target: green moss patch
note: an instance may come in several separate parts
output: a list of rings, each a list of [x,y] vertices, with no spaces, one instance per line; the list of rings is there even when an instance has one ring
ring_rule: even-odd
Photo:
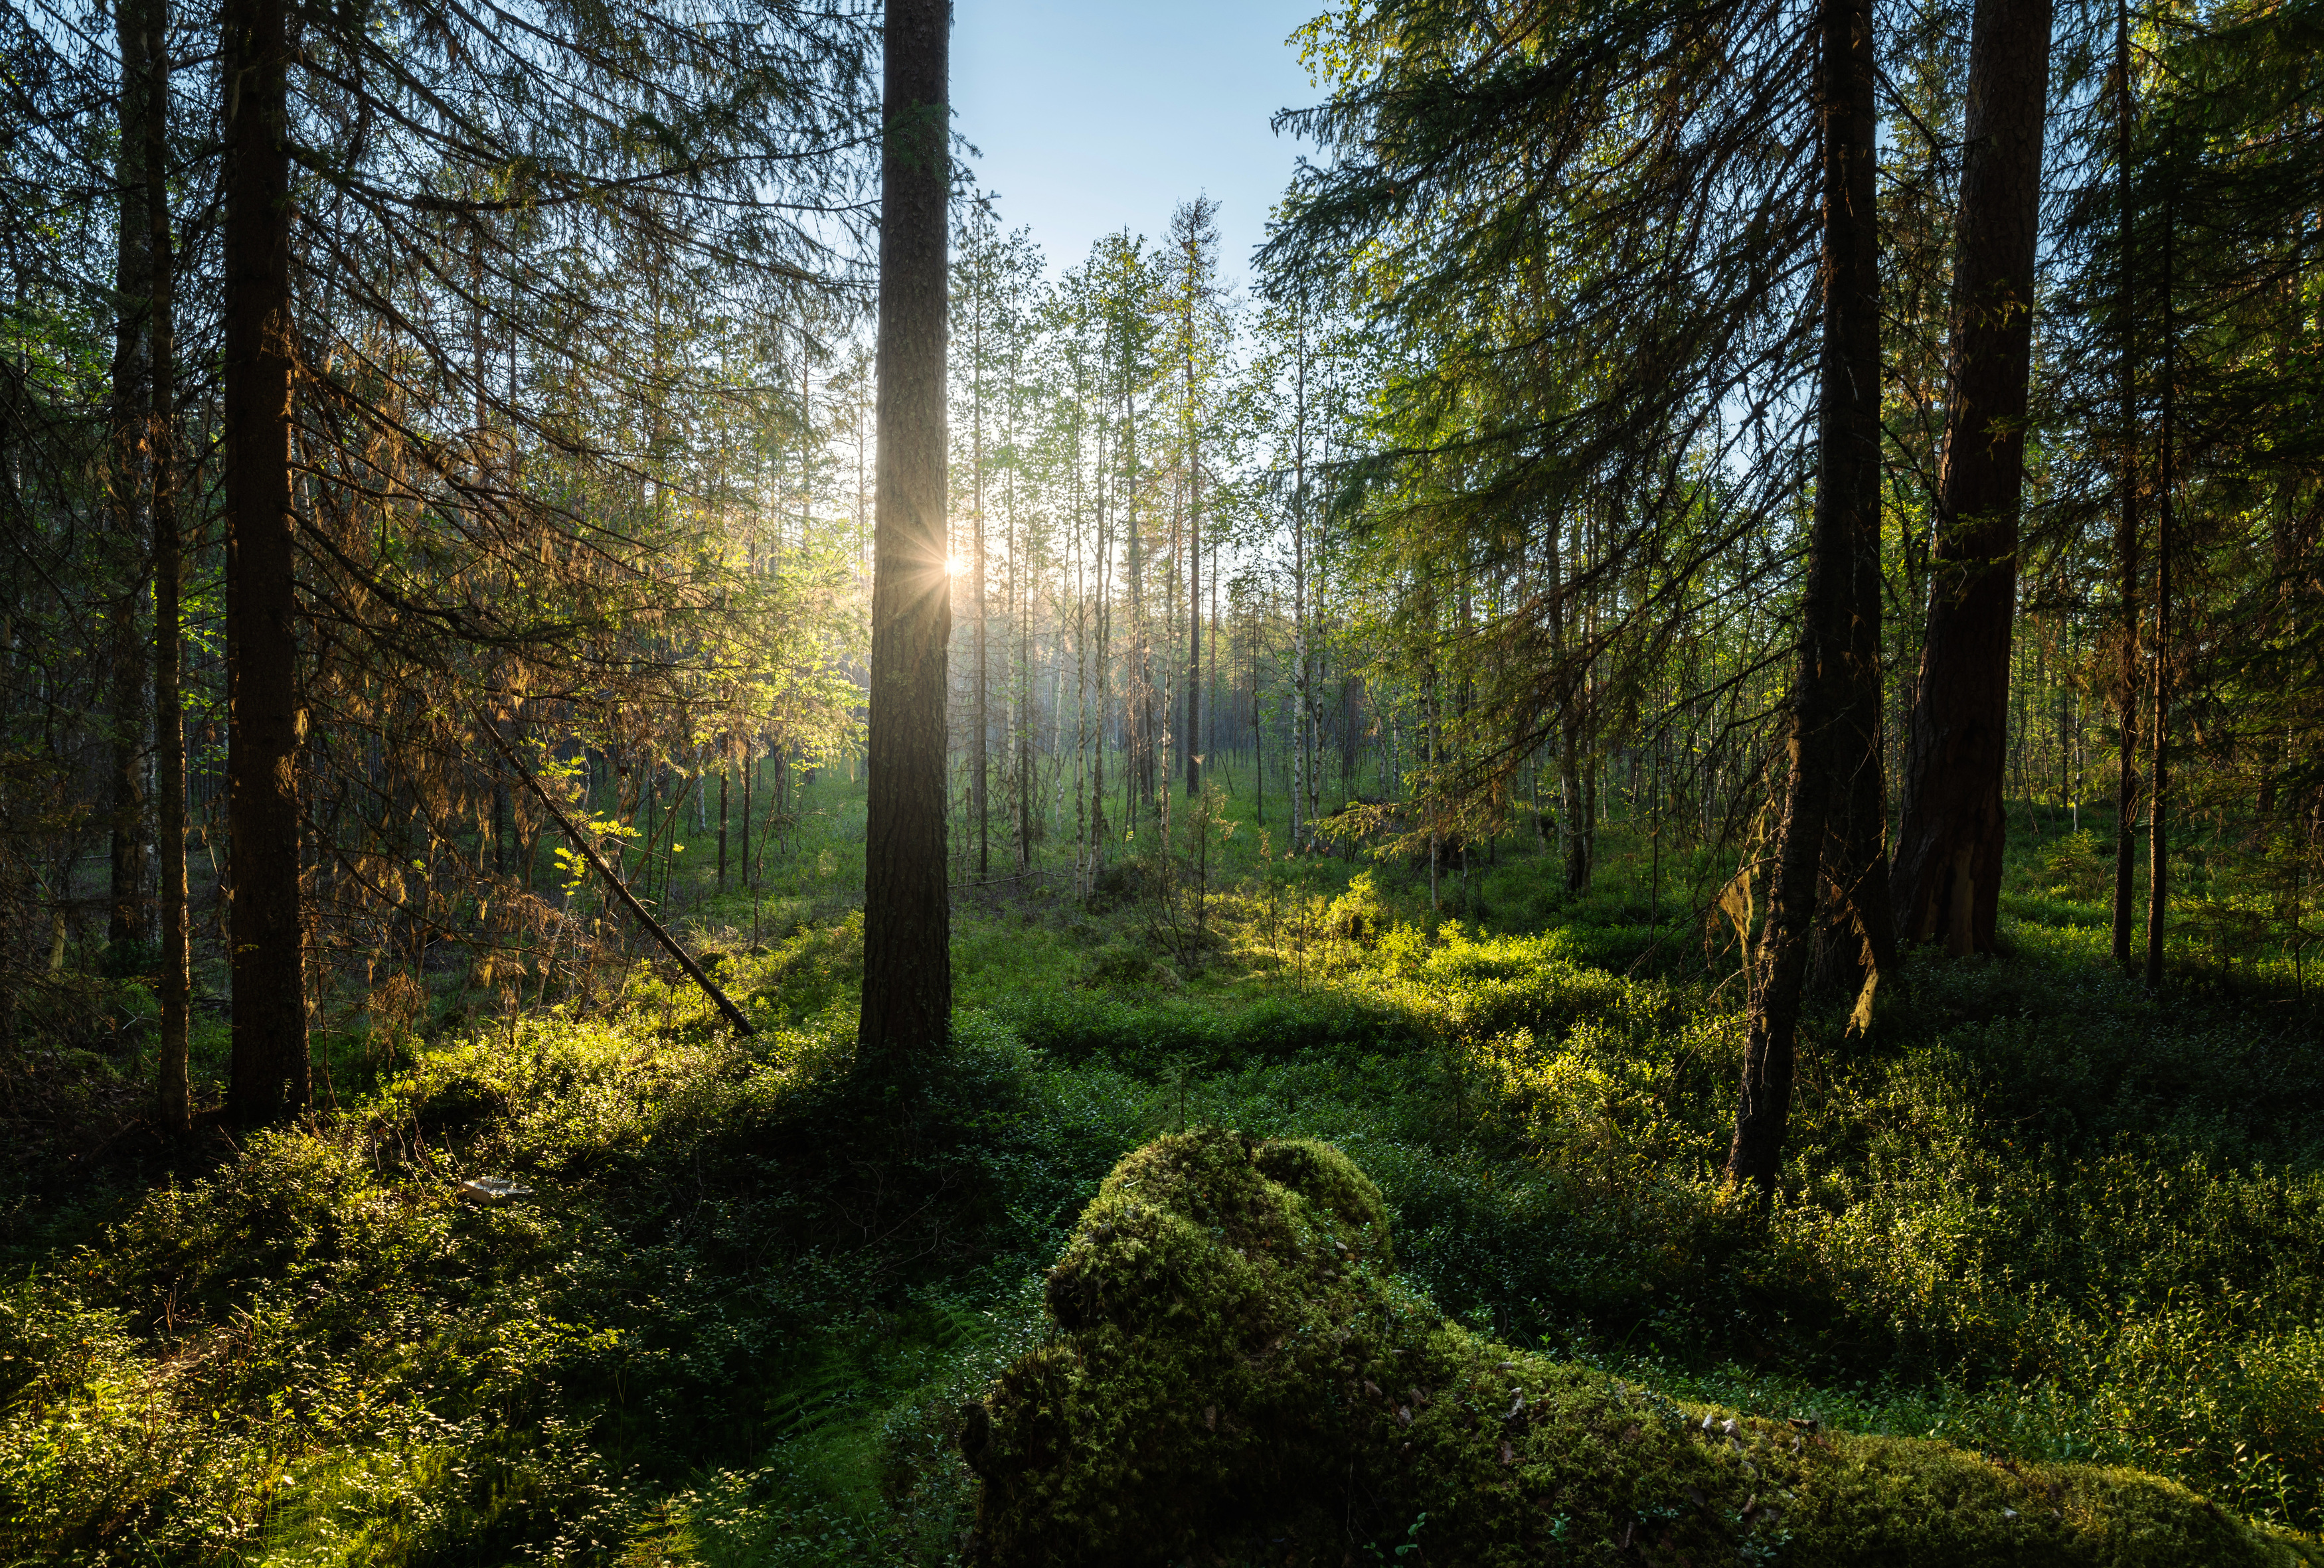
[[[1388,1215],[1372,1182],[1331,1146],[1205,1130],[1161,1138],[1128,1156],[1104,1182],[1047,1278],[1046,1300],[1057,1333],[1008,1368],[985,1400],[964,1412],[962,1447],[982,1483],[972,1554],[992,1565],[1179,1563],[1536,1564],[1569,1563],[2018,1565],[2290,1565],[2324,1562],[2314,1547],[2257,1531],[2181,1485],[2132,1471],[1995,1460],[1943,1443],[1846,1434],[1674,1400],[1591,1369],[1513,1350],[1449,1322],[1395,1273]]]

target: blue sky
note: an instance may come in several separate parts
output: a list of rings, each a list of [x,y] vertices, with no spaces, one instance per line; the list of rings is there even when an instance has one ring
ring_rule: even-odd
[[[1124,226],[1156,239],[1178,203],[1204,190],[1221,202],[1222,278],[1232,285],[1246,281],[1248,259],[1302,149],[1268,128],[1276,108],[1310,104],[1320,97],[1286,38],[1328,5],[1327,0],[1180,0],[1172,4],[1121,4],[1115,0],[956,0],[951,52],[954,128],[983,153],[975,167],[982,189],[1001,193],[997,208],[1007,227],[1029,226],[1054,271],[1082,260],[1097,236]]]

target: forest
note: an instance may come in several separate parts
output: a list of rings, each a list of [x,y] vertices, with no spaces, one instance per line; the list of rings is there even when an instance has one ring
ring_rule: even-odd
[[[1202,189],[1067,255],[990,190],[949,73],[975,8],[924,0],[9,0],[0,17],[0,1564],[2324,1564],[2324,3],[2256,0],[1350,0],[1291,34],[1314,94],[1249,112],[1308,149],[1245,259]]]

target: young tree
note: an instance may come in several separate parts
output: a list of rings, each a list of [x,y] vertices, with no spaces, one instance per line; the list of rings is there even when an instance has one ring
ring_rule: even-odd
[[[878,466],[869,705],[864,965],[855,1070],[900,1083],[948,1038],[951,1002],[945,842],[945,657],[951,625],[945,475],[946,250],[951,166],[947,105],[949,5],[945,0],[889,0],[884,32],[878,344]]]

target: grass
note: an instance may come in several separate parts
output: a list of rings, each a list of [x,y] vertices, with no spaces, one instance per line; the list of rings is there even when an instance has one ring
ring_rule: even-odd
[[[945,1563],[958,1549],[971,1489],[954,1446],[958,1407],[1045,1333],[1037,1286],[1084,1206],[1122,1154],[1165,1130],[1209,1124],[1337,1143],[1381,1186],[1407,1282],[1469,1327],[1690,1400],[2043,1461],[2092,1460],[2153,1470],[2254,1518],[2310,1533],[2324,1526],[2324,1046],[2302,952],[2190,924],[2159,998],[2106,964],[2104,824],[2015,819],[2000,959],[1914,959],[1866,1041],[1846,1042],[1835,998],[1811,1017],[1782,1204],[1761,1225],[1717,1189],[1741,1038],[1735,939],[1696,914],[1725,877],[1716,857],[1651,849],[1628,824],[1606,831],[1594,890],[1569,899],[1524,834],[1438,884],[1404,861],[1284,856],[1240,798],[1215,807],[1209,900],[1195,918],[1179,872],[1122,853],[1086,903],[1053,879],[962,890],[955,912],[956,1049],[923,1085],[868,1096],[844,1073],[860,966],[860,790],[827,775],[800,791],[800,827],[755,895],[715,896],[697,870],[669,903],[763,1032],[735,1043],[673,970],[640,965],[616,991],[499,1018],[441,982],[413,1039],[327,1041],[337,1109],[309,1125],[174,1160],[123,1143],[72,1184],[27,1178],[10,1209],[0,1305],[0,1560],[171,1563]],[[2265,863],[2191,839],[2184,881],[2209,908],[2269,910]],[[501,1208],[460,1203],[459,1179],[513,1175],[534,1194]],[[83,1081],[103,1089],[126,1065],[94,1042]]]

